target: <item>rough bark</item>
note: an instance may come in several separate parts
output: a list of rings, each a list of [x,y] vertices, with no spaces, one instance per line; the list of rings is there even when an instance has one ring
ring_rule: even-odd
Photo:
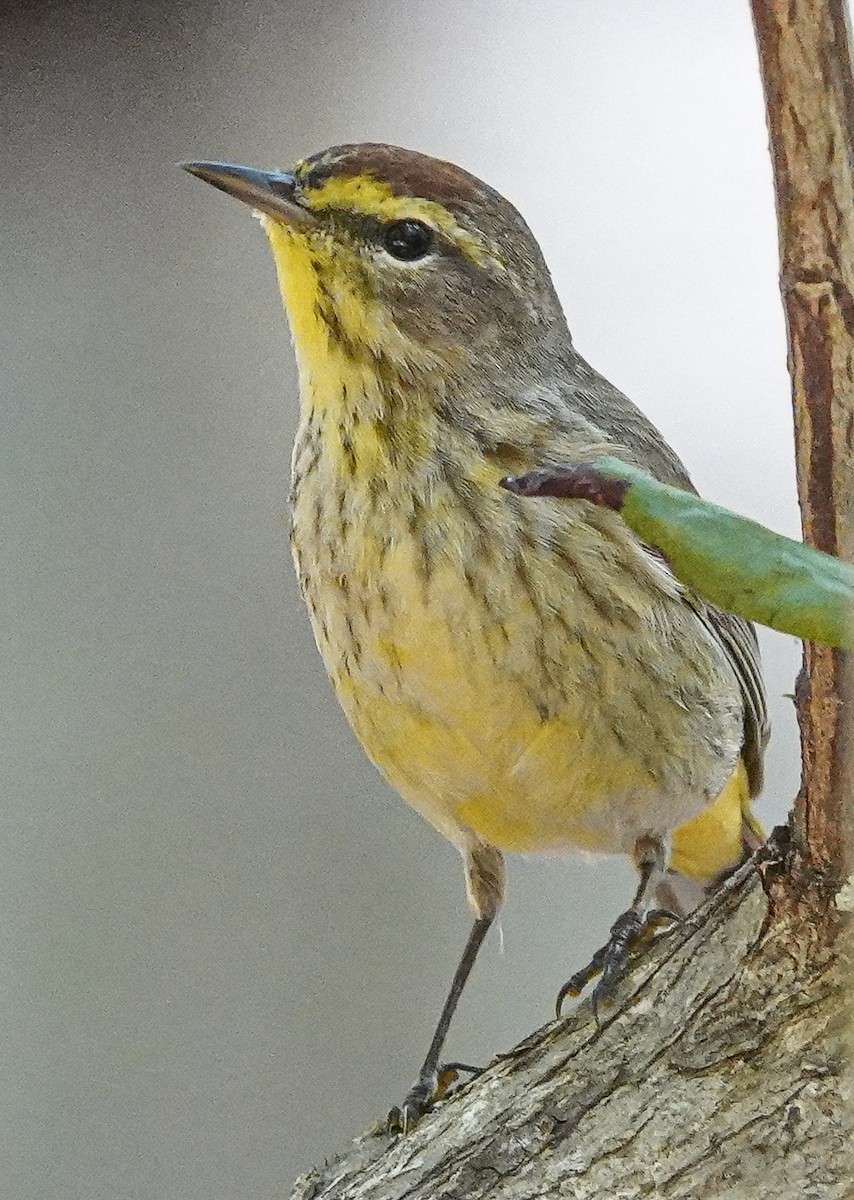
[[[659,941],[626,981],[613,1013],[598,1031],[589,1004],[532,1036],[429,1116],[407,1138],[393,1139],[378,1129],[362,1137],[344,1159],[299,1181],[292,1200],[479,1200],[484,1197],[518,1200],[557,1196],[588,1198],[662,1197],[701,1200],[784,1198],[835,1200],[852,1195],[854,1172],[854,1105],[843,1020],[844,958],[837,953],[839,914],[828,904],[817,921],[813,897],[802,893],[797,857],[787,848],[742,871],[712,906]]]
[[[854,1082],[851,1069],[852,1023],[846,988],[852,977],[851,919],[854,897],[851,869],[852,795],[851,665],[842,653],[808,645],[798,695],[803,751],[803,780],[791,829],[784,830],[703,909],[656,941],[623,982],[616,1002],[598,1029],[588,1003],[529,1038],[429,1115],[406,1138],[390,1139],[380,1128],[362,1137],[344,1158],[298,1181],[292,1200],[390,1200],[567,1197],[818,1200],[854,1197]],[[805,541],[854,562],[854,90],[843,0],[751,0],[767,106],[780,229],[783,299],[788,325],[799,482]]]
[[[798,465],[798,482],[805,540],[822,550],[854,562],[854,86],[844,0],[752,0],[765,91],[780,233],[781,287],[787,323]],[[851,694],[850,666],[841,652],[808,644],[798,694],[804,768],[802,789],[795,808],[795,831],[818,868],[851,873],[852,795],[851,717],[842,700]]]

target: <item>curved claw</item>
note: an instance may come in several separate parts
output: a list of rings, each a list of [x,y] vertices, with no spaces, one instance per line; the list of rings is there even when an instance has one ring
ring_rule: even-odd
[[[567,997],[577,997],[596,975],[600,976],[592,994],[592,1004],[595,1021],[599,1025],[599,1006],[611,998],[624,972],[627,963],[634,949],[645,940],[647,935],[663,925],[679,920],[677,915],[665,909],[654,909],[645,914],[636,909],[630,909],[617,919],[611,929],[608,942],[596,952],[589,963],[574,974],[559,991],[556,1003],[556,1016],[561,1017],[562,1006]]]
[[[635,910],[629,910],[618,918],[612,927],[600,976],[594,988],[591,999],[594,1017],[598,1027],[600,1023],[600,1006],[611,999],[618,983],[622,976],[633,948],[637,943],[645,925],[645,918]]]
[[[556,1016],[560,1018],[564,1001],[568,998],[577,998],[592,979],[602,971],[609,947],[607,944],[595,952],[593,957],[587,965],[575,972],[561,988],[556,999]]]
[[[387,1120],[387,1127],[390,1133],[407,1134],[430,1108],[437,1096],[439,1079],[437,1074],[420,1077],[410,1089],[401,1105],[390,1110]]]
[[[462,1071],[474,1077],[480,1074],[485,1069],[458,1062],[452,1062],[438,1066],[435,1075],[419,1078],[407,1094],[401,1106],[395,1106],[389,1111],[386,1126],[389,1133],[406,1135],[437,1102],[443,1100],[457,1081]]]
[[[487,1067],[479,1067],[456,1061],[439,1066],[439,1089],[443,1097],[462,1072],[469,1074],[472,1079],[477,1077],[485,1071]]]

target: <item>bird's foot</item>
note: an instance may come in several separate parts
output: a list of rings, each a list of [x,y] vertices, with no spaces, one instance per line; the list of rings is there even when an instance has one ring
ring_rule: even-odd
[[[437,1102],[443,1100],[451,1091],[461,1072],[466,1072],[473,1078],[484,1069],[457,1062],[440,1065],[435,1072],[422,1075],[410,1089],[402,1104],[391,1109],[387,1119],[387,1128],[390,1133],[406,1135]]]
[[[679,919],[675,914],[665,909],[656,909],[646,912],[633,908],[622,914],[612,926],[608,942],[596,952],[590,962],[571,977],[559,991],[556,1003],[556,1015],[560,1017],[564,1001],[579,995],[597,974],[599,979],[592,993],[592,1003],[594,1015],[598,1025],[600,1006],[611,999],[633,951],[646,942],[650,936],[663,926],[671,924]]]

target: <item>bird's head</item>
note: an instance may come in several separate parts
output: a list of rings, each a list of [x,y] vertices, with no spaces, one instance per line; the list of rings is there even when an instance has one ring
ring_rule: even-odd
[[[301,368],[311,373],[324,357],[344,356],[355,365],[386,364],[407,375],[478,367],[486,373],[533,354],[555,335],[567,338],[561,311],[539,247],[517,210],[494,190],[460,168],[422,154],[383,144],[340,145],[299,162],[291,172],[269,172],[217,162],[188,163],[187,170],[259,211],[271,243]]]

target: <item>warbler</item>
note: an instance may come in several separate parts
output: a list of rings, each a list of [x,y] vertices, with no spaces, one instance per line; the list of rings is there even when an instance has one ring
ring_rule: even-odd
[[[709,607],[674,578],[663,558],[636,538],[615,513],[580,500],[525,499],[498,486],[505,476],[615,455],[682,489],[693,487],[683,465],[650,421],[577,353],[539,245],[512,203],[457,166],[387,144],[336,145],[281,173],[207,161],[185,164],[189,171],[258,210],[272,247],[299,368],[300,418],[292,459],[292,551],[319,649],[342,707],[365,750],[394,788],[460,851],[475,921],[425,1061],[395,1120],[406,1129],[428,1108],[436,1092],[444,1035],[480,945],[505,896],[504,852],[551,853],[572,850],[631,856],[641,874],[637,893],[600,954],[561,991],[575,991],[600,968],[605,991],[620,973],[628,947],[658,903],[680,914],[761,839],[749,802],[760,791],[768,722],[756,640],[749,624]]]

